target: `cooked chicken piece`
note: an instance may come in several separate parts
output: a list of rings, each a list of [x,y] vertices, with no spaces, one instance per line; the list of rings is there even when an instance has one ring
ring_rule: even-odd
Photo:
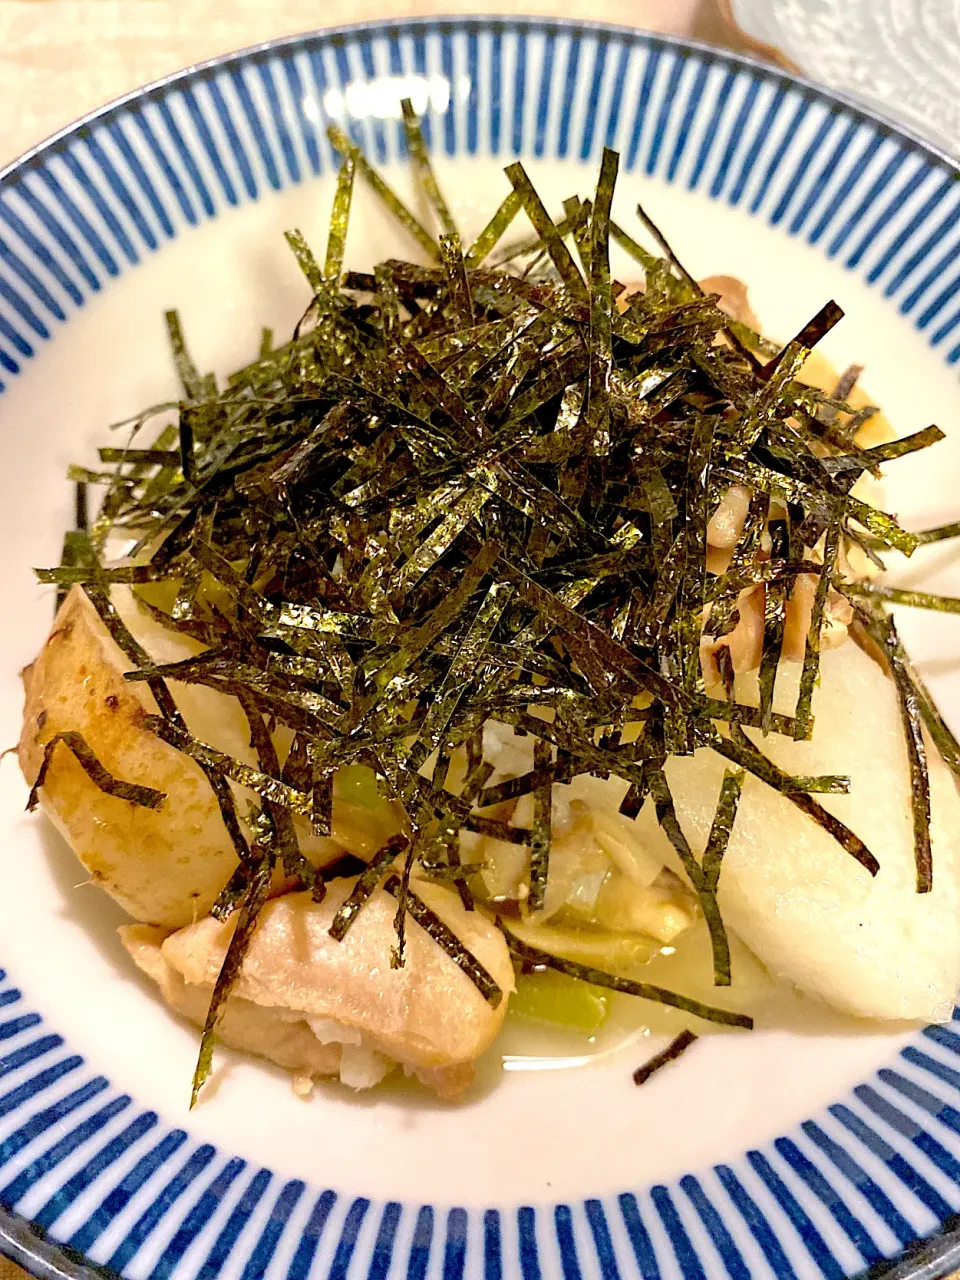
[[[811,742],[794,742],[774,733],[763,741],[763,752],[790,774],[839,774],[851,777],[850,795],[815,797],[864,841],[881,865],[875,879],[791,801],[748,775],[719,880],[719,904],[725,921],[775,976],[785,976],[804,991],[858,1016],[887,1019],[938,1020],[949,1016],[960,980],[960,843],[960,796],[950,773],[933,748],[929,749],[932,803],[933,892],[916,894],[910,780],[895,687],[879,666],[852,642],[821,656],[821,681],[814,698],[815,730]],[[705,848],[727,761],[705,748],[688,757],[671,757],[665,767],[682,827],[695,850]],[[676,858],[648,800],[637,826],[651,851],[679,871]],[[786,662],[778,673],[776,707],[789,713],[795,705],[800,665]],[[755,674],[737,677],[736,699],[757,704],[757,680]]]
[[[331,880],[325,900],[317,905],[307,893],[290,894],[268,902],[226,1006],[230,1015],[220,1035],[226,1044],[259,1054],[304,1075],[337,1074],[359,1087],[375,1084],[397,1062],[446,1097],[462,1091],[472,1077],[472,1063],[486,1050],[500,1029],[514,982],[513,966],[502,933],[479,912],[467,912],[453,891],[415,880],[414,892],[442,919],[500,986],[505,997],[495,1010],[451,957],[409,916],[407,920],[406,962],[402,968],[391,968],[397,901],[383,890],[375,892],[340,943],[329,935],[330,923],[355,881]],[[163,939],[135,928],[124,931],[124,941],[139,966],[157,981],[168,1004],[201,1025],[232,934],[235,918],[221,924],[208,917]],[[284,1030],[275,1049],[272,1037],[281,1026]],[[306,1028],[316,1044],[304,1038]]]
[[[755,331],[759,331],[759,322],[749,303],[747,285],[737,278],[725,275],[714,275],[701,279],[699,284],[705,294],[719,294],[718,308],[732,319],[746,325]]]
[[[233,994],[226,1002],[217,1035],[222,1044],[268,1059],[297,1076],[336,1076],[340,1068],[341,1047],[333,1042],[321,1044],[304,1020],[284,1017],[280,1011],[263,1007]],[[157,984],[166,1003],[178,1013],[198,1026],[204,1026],[213,986],[188,984],[163,954],[162,945],[168,935],[164,929],[140,924],[121,927],[119,931],[122,942],[140,969]]]

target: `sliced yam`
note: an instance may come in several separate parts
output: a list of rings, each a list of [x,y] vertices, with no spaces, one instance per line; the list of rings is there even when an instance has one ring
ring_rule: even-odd
[[[75,585],[65,600],[42,652],[25,674],[25,713],[17,755],[27,783],[36,781],[47,743],[60,732],[78,731],[104,767],[118,779],[160,790],[168,799],[155,811],[100,791],[65,744],[55,747],[41,795],[42,804],[93,878],[136,919],[174,929],[206,913],[236,865],[236,856],[210,785],[197,764],[144,728],[144,716],[157,710],[146,685],[124,681],[123,674],[131,665],[110,635],[84,591]]]
[[[296,817],[295,824],[302,854],[318,866],[326,865],[345,851],[367,860],[392,836],[404,828],[403,812],[399,805],[386,800],[371,808],[333,794],[330,838],[316,837],[307,819]],[[253,767],[261,767],[256,752],[252,746],[247,718],[237,699],[208,686],[172,680],[167,683],[191,733],[200,740]],[[113,587],[112,600],[127,627],[157,664],[175,662],[203,651],[205,646],[193,638],[164,626],[153,614],[138,606],[135,595],[128,586]],[[293,735],[281,728],[275,736],[279,758],[284,761]],[[244,788],[235,787],[242,813],[255,796]]]
[[[132,664],[111,636],[81,586],[71,588],[40,656],[24,673],[25,709],[18,755],[25,778],[32,786],[40,769],[46,744],[60,732],[79,732],[102,765],[118,779],[159,789],[167,798],[157,811],[103,793],[64,744],[55,748],[41,793],[41,803],[94,879],[137,920],[175,929],[206,914],[236,866],[236,855],[211,786],[197,763],[144,728],[144,717],[159,710],[146,684],[123,679]],[[402,810],[387,801],[373,810],[334,798],[332,837],[317,837],[306,820],[295,820],[302,854],[318,866],[328,865],[346,850],[367,858],[403,825]],[[246,718],[236,699],[206,686],[169,680],[168,686],[190,732],[202,741],[247,764],[258,765]],[[127,627],[156,663],[176,662],[202,651],[202,644],[168,629],[138,605],[129,587],[114,587],[111,598]],[[254,793],[231,783],[241,826]],[[276,889],[284,882],[278,870]]]
[[[792,774],[842,774],[851,777],[850,795],[815,797],[864,841],[881,865],[877,877],[872,876],[792,802],[748,775],[719,880],[719,904],[727,927],[745,941],[772,974],[850,1014],[875,1019],[941,1020],[949,1016],[960,981],[960,801],[952,775],[929,747],[932,803],[933,892],[916,894],[909,771],[895,689],[883,670],[852,643],[822,655],[820,685],[814,697],[815,731],[811,742],[796,743],[774,734],[764,740],[750,732],[767,757]],[[727,762],[708,749],[667,761],[666,772],[683,829],[695,850],[705,847]],[[680,870],[649,802],[637,822],[650,848]],[[777,682],[777,708],[788,713],[795,704],[800,666],[783,664]],[[756,674],[737,678],[737,699],[756,703]]]
[[[489,1046],[501,1026],[514,982],[513,966],[502,933],[479,912],[467,912],[452,891],[416,880],[415,893],[442,919],[500,986],[505,996],[495,1010],[460,967],[410,916],[407,920],[406,960],[402,968],[391,967],[397,901],[383,890],[375,891],[340,943],[328,934],[333,918],[354,885],[352,879],[331,880],[325,900],[317,905],[307,893],[290,894],[270,901],[263,911],[230,997],[315,1022],[329,1020],[358,1033],[376,1050],[416,1071],[432,1072],[469,1065]],[[222,924],[208,917],[173,934],[162,943],[162,955],[188,985],[210,990],[215,982],[235,926],[233,918]]]

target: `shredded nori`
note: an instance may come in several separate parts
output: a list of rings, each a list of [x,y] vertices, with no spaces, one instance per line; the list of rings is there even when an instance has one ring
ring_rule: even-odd
[[[538,911],[544,908],[548,877],[552,819],[552,784],[545,780],[534,792],[534,805],[533,826],[530,836],[530,848],[529,895],[527,904],[530,911]],[[545,778],[552,759],[552,751],[550,743],[538,737],[535,741],[534,769]]]
[[[90,747],[81,733],[74,731],[63,731],[58,733],[45,744],[42,763],[29,795],[26,807],[31,812],[37,805],[40,791],[44,786],[52,758],[57,746],[61,744],[69,750],[91,780],[104,793],[134,805],[153,810],[161,809],[167,797],[164,792],[144,785],[127,782],[117,778],[104,766]]]
[[[696,1034],[689,1029],[685,1029],[676,1036],[667,1047],[653,1056],[645,1063],[633,1072],[633,1081],[635,1085],[640,1086],[646,1083],[656,1073],[670,1063],[677,1060],[698,1038]]]
[[[743,771],[725,771],[717,808],[701,863],[702,874],[709,890],[715,894],[718,886],[722,861],[733,827],[741,795],[745,775]]]
[[[351,893],[337,912],[329,929],[330,935],[339,941],[343,939],[361,909],[388,873],[396,858],[407,848],[409,841],[406,836],[398,835],[388,840],[370,861],[368,865],[358,878]]]
[[[646,762],[644,767],[648,782],[648,790],[653,799],[658,822],[677,854],[687,878],[697,894],[710,937],[713,959],[715,986],[729,986],[732,980],[729,943],[717,901],[717,888],[721,858],[735,818],[736,804],[730,805],[729,819],[725,823],[725,815],[719,814],[710,837],[710,864],[698,861],[682,829],[662,764],[655,757]],[[721,795],[721,806],[726,798]]]
[[[337,125],[328,134],[342,157],[322,266],[299,231],[287,235],[312,296],[288,342],[264,333],[255,359],[220,386],[191,360],[176,311],[166,317],[183,399],[131,418],[129,446],[100,450],[102,471],[77,470],[77,530],[67,535],[60,567],[38,572],[61,593],[78,582],[160,708],[145,725],[198,762],[211,783],[239,860],[214,914],[241,913],[208,1016],[194,1094],[209,1070],[213,1031],[277,866],[319,896],[325,884],[300,851],[294,815],[329,834],[335,771],[363,763],[407,816],[405,830],[375,855],[330,930],[340,938],[401,853],[404,869],[384,886],[398,899],[396,964],[402,963],[406,914],[423,924],[493,1003],[497,984],[409,888],[413,870],[457,887],[466,906],[475,906],[457,846],[461,829],[531,846],[527,912],[543,908],[549,880],[552,786],[580,774],[621,777],[629,786],[620,811],[633,817],[651,801],[697,892],[710,929],[716,982],[729,983],[729,952],[715,894],[746,771],[784,794],[874,875],[879,865],[860,839],[813,798],[847,789],[844,777],[792,777],[776,767],[745,731],[809,738],[824,618],[833,591],[855,602],[859,627],[882,649],[897,685],[911,760],[919,890],[930,888],[929,798],[921,721],[959,778],[960,749],[904,655],[884,606],[899,603],[958,612],[957,600],[842,580],[838,569],[851,547],[913,549],[960,533],[960,523],[915,534],[850,492],[859,475],[942,438],[935,426],[893,443],[859,449],[855,433],[874,410],[847,403],[860,370],[852,367],[829,396],[798,380],[809,350],[843,315],[831,301],[780,351],[728,315],[699,286],[646,212],[636,210],[655,252],[610,218],[619,158],[606,148],[592,199],[570,198],[554,221],[520,161],[505,170],[511,188],[473,244],[466,249],[409,103],[403,104],[403,130],[437,235],[404,204]],[[670,756],[709,747],[738,767],[725,775],[706,852],[698,862],[680,825],[663,770]],[[737,626],[739,593],[749,587],[765,599],[760,708],[735,701],[728,649],[715,653],[727,695],[706,686],[702,631],[721,641]],[[165,681],[175,678],[238,696],[250,722],[256,769],[191,736]],[[367,273],[343,270],[357,173],[425,254],[429,265],[390,259]],[[787,611],[800,574],[818,578],[795,714],[772,710]],[[131,585],[152,617],[206,645],[196,659],[156,665],[124,626],[110,595],[117,584]],[[743,1027],[750,1019],[535,951],[505,931],[516,957]],[[481,735],[494,720],[532,738],[533,770],[492,786]],[[727,566],[707,571],[707,526],[732,484],[748,486],[750,508]],[[111,778],[76,734],[50,742],[30,803],[61,740],[104,791],[155,808],[161,794]],[[515,830],[489,809],[533,793],[533,829]],[[628,254],[643,285],[629,291],[610,274],[611,241]],[[129,562],[104,564],[104,539],[114,529],[136,540]],[[138,437],[154,414],[174,407],[179,417],[144,448]],[[241,821],[230,783],[252,788],[261,807]],[[535,235],[509,245],[503,238],[522,211]],[[93,483],[107,490],[90,530],[85,496]],[[459,787],[450,782],[457,752],[467,759]]]
[[[485,968],[466,948],[455,933],[407,886],[405,890],[399,877],[392,877],[384,885],[384,890],[399,900],[405,898],[407,912],[456,963],[464,971],[491,1006],[496,1009],[502,1001],[503,991]]]
[[[200,1048],[192,1085],[190,1109],[195,1105],[202,1087],[211,1071],[216,1028],[223,1013],[226,1000],[238,975],[264,905],[267,901],[273,869],[273,860],[268,851],[262,851],[250,878],[240,895],[234,929],[214,988],[201,1038]]]
[[[499,922],[512,954],[518,961],[536,968],[551,968],[594,985],[680,1009],[708,1021],[723,1025],[753,1029],[753,1020],[750,1016],[708,1005],[664,988],[613,974],[557,956],[523,941],[510,931],[509,924],[501,918]]]

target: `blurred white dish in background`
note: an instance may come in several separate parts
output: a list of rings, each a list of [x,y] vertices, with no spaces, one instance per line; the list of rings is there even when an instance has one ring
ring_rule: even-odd
[[[885,116],[898,121],[953,156],[960,155],[960,96],[957,92],[957,73],[960,66],[960,7],[952,0],[730,0],[731,14],[746,36],[775,47],[794,63],[804,75],[857,98]]]

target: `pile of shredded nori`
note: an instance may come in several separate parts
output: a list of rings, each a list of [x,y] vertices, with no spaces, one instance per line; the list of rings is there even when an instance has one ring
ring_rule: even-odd
[[[519,162],[505,170],[512,189],[474,244],[465,246],[435,180],[415,118],[404,109],[410,154],[442,234],[435,238],[336,128],[330,134],[343,157],[324,260],[316,259],[299,232],[287,235],[313,296],[290,341],[276,347],[266,331],[258,358],[220,385],[191,363],[175,312],[167,316],[183,397],[139,416],[127,447],[101,449],[102,473],[77,469],[79,530],[67,535],[61,567],[39,574],[62,591],[79,582],[159,703],[153,731],[197,760],[211,782],[238,855],[214,913],[240,916],[211,1006],[194,1091],[208,1074],[215,1025],[268,891],[275,864],[321,898],[324,880],[300,854],[292,815],[307,815],[316,833],[329,833],[333,773],[357,761],[375,770],[382,792],[403,804],[409,827],[374,856],[331,929],[341,939],[373,890],[384,882],[397,901],[395,964],[402,964],[407,913],[431,931],[493,1004],[502,997],[491,977],[410,889],[412,867],[457,887],[467,907],[474,905],[457,850],[461,827],[531,845],[529,909],[541,906],[549,873],[552,784],[585,773],[628,781],[622,812],[636,816],[648,796],[687,872],[712,934],[716,983],[730,982],[729,952],[715,894],[745,772],[781,792],[874,874],[878,864],[862,842],[814,798],[847,789],[846,778],[786,776],[744,730],[808,738],[824,608],[831,588],[855,605],[858,630],[883,651],[900,696],[913,782],[918,892],[931,888],[928,780],[921,723],[959,776],[960,751],[901,650],[886,602],[951,607],[938,598],[852,583],[839,575],[839,557],[852,546],[905,552],[959,528],[912,534],[850,492],[862,473],[941,438],[936,427],[879,448],[859,449],[854,436],[871,412],[847,403],[854,373],[830,397],[796,380],[811,348],[843,313],[831,302],[780,351],[725,315],[687,272],[642,209],[636,211],[653,253],[610,219],[619,157],[607,149],[592,199],[569,199],[555,222]],[[725,698],[706,695],[699,651],[706,606],[713,636],[733,630],[738,592],[754,583],[766,584],[759,708],[736,702],[728,663]],[[191,737],[164,682],[173,677],[237,695],[247,715],[260,769],[245,766]],[[208,646],[197,658],[156,667],[126,629],[110,602],[110,583],[176,583],[176,601],[160,620]],[[696,857],[675,814],[664,761],[709,746],[730,760],[706,853]],[[365,274],[342,270],[356,172],[396,217],[427,266],[391,258]],[[772,711],[787,601],[799,573],[819,576],[795,714]],[[743,1026],[750,1019],[550,956],[518,940],[502,922],[515,957]],[[706,524],[732,483],[753,492],[746,524],[726,573],[706,573]],[[481,731],[493,719],[534,739],[534,770],[491,787]],[[156,793],[111,779],[86,746],[62,736],[95,781],[136,803],[156,804]],[[533,830],[522,833],[476,811],[533,792]],[[107,533],[120,529],[138,538],[133,567],[111,568],[102,559]],[[227,780],[250,787],[262,800],[248,841]],[[610,277],[611,240],[635,259],[634,293]],[[174,407],[180,418],[146,449],[138,444],[151,416]],[[522,210],[535,234],[504,249],[506,232]],[[86,528],[86,484],[106,485],[93,527]],[[466,780],[455,793],[446,786],[453,754],[466,754]],[[294,741],[282,765],[271,733],[283,725]]]

